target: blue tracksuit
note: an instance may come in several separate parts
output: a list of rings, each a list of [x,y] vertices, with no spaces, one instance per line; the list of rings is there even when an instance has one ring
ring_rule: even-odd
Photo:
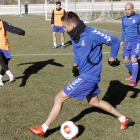
[[[140,40],[140,35],[138,33],[138,28],[139,30],[138,24],[140,24],[140,15],[136,13],[134,13],[133,16],[128,17],[126,16],[123,17],[122,22],[122,31],[121,38],[121,42],[124,42],[125,36],[126,38],[126,42],[132,42]]]
[[[80,39],[78,43],[76,43],[71,39],[73,47],[74,55],[74,63],[78,64],[79,68],[79,72],[80,76],[100,81],[100,75],[102,67],[102,44],[107,44],[105,45],[111,46],[111,50],[110,57],[116,58],[119,50],[120,45],[120,41],[116,36],[112,35],[102,32],[101,31],[87,26],[84,32],[80,35]]]

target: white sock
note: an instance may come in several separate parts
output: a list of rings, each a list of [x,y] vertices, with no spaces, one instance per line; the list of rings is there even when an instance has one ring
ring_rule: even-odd
[[[54,44],[55,48],[57,45],[55,42]]]
[[[62,43],[62,46],[64,46],[64,43]]]
[[[6,73],[9,77],[14,77],[12,73],[11,74],[10,70],[7,70]]]
[[[46,133],[46,132],[49,127],[44,123],[42,126],[44,133]]]
[[[117,118],[121,121],[119,122],[125,122],[126,121],[126,117],[122,115],[120,118]]]

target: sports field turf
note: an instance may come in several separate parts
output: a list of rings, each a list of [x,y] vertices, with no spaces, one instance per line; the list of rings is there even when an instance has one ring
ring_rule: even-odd
[[[14,83],[9,83],[7,74],[3,79],[5,83],[4,87],[0,87],[0,140],[41,140],[41,138],[32,134],[28,129],[28,127],[35,127],[36,124],[41,125],[44,123],[53,105],[55,95],[65,86],[75,78],[72,75],[73,54],[72,47],[69,36],[65,33],[65,43],[66,48],[62,50],[61,46],[56,49],[49,49],[53,46],[52,35],[52,29],[50,25],[50,21],[45,21],[44,16],[24,15],[24,17],[14,16],[0,16],[0,18],[12,24],[25,30],[26,34],[24,37],[8,33],[12,58],[10,61],[9,66],[11,71],[17,79]],[[140,140],[140,117],[139,119],[140,111],[140,71],[138,75],[138,85],[134,88],[127,87],[128,81],[123,80],[130,75],[129,74],[122,60],[122,48],[119,52],[118,57],[121,61],[120,67],[109,67],[108,62],[110,47],[103,45],[103,64],[101,76],[101,83],[98,84],[101,92],[98,99],[103,99],[109,102],[121,112],[125,116],[132,118],[134,124],[123,131],[120,130],[120,125],[118,119],[111,115],[97,108],[91,107],[86,100],[80,101],[73,99],[67,100],[64,104],[62,111],[60,115],[47,132],[45,139],[50,140],[64,140],[64,139],[59,130],[62,123],[69,120],[74,121],[78,126],[80,130],[79,136],[75,139],[80,140]],[[120,38],[121,36],[121,23],[99,22],[87,23],[88,26],[100,29],[108,33],[113,34]],[[60,35],[58,32],[57,37],[58,46],[61,45],[60,40]],[[138,61],[140,65],[140,59]]]

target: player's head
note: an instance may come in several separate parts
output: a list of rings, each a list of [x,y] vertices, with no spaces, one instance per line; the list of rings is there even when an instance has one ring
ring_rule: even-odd
[[[125,6],[125,11],[127,16],[129,16],[133,15],[134,9],[134,5],[131,3],[127,3]]]
[[[65,31],[69,32],[73,29],[80,23],[80,19],[77,14],[71,11],[67,12],[63,15],[61,19],[62,21],[62,23],[64,27]]]
[[[56,3],[56,8],[59,9],[61,8],[61,3],[62,2],[58,1]]]

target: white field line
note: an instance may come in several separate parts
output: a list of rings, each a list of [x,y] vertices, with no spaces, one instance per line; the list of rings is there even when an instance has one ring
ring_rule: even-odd
[[[55,54],[23,54],[11,55],[12,56],[37,56],[50,55],[74,55],[74,53],[59,53]],[[111,52],[103,52],[103,54],[107,54]],[[120,51],[117,53],[122,53],[124,51]]]

